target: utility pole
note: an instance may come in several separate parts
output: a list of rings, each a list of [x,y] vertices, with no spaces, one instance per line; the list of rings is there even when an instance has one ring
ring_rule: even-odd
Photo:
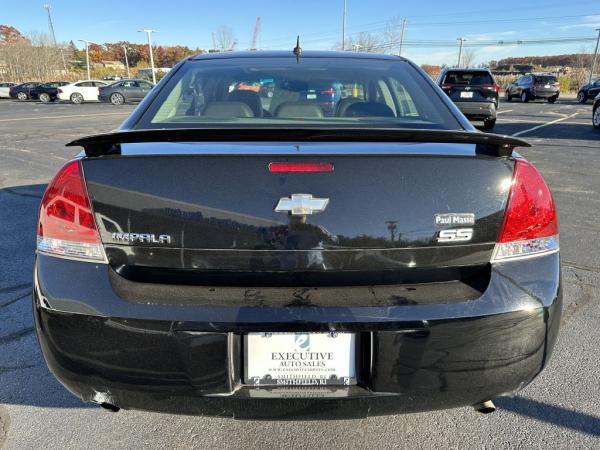
[[[343,0],[343,6],[342,25],[342,51],[346,50],[345,49],[345,44],[346,24],[346,0]]]
[[[590,71],[589,79],[588,83],[591,84],[592,82],[594,72],[598,53],[598,50],[600,42],[600,28],[596,29],[597,33],[598,31],[598,36],[594,53],[592,61],[592,63]]]
[[[400,40],[399,55],[400,56],[402,56],[402,51],[405,34],[405,29],[407,21],[407,19],[406,18],[402,18],[402,24]]]
[[[95,44],[94,42],[86,40],[80,39],[79,40],[80,42],[84,42],[85,43],[86,51],[86,59],[87,75],[87,79],[89,80],[91,79],[90,68],[89,49],[89,45],[90,43]]]
[[[55,33],[52,20],[50,10],[52,5],[48,4],[44,4],[43,7],[47,12],[48,18],[48,24],[49,28],[53,41],[54,45],[57,46],[57,42],[56,40]],[[66,73],[66,63],[62,47],[61,46],[60,51],[60,52],[64,70],[65,70]]]
[[[152,46],[151,35],[154,32],[158,32],[158,30],[148,29],[141,29],[143,30],[138,30],[138,32],[145,32],[147,35],[149,51],[150,59],[152,74],[153,83],[156,84],[156,77],[154,65]]]
[[[127,73],[127,77],[130,78],[130,70],[128,61],[128,57],[127,50],[128,50],[126,45],[122,45],[124,52],[125,61]]]
[[[463,43],[467,40],[461,37],[462,38],[457,38],[457,42],[458,40],[460,43],[458,58],[458,62],[457,67],[460,67],[462,53]]]

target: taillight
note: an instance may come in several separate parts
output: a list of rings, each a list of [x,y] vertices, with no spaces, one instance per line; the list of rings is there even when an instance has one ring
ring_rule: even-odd
[[[518,159],[515,163],[514,173],[503,224],[494,251],[492,262],[500,261],[511,258],[532,256],[559,251],[559,231],[555,205],[550,190],[540,174],[532,164],[524,160]]]
[[[329,90],[325,90],[321,91],[321,94],[325,95],[329,95],[334,96],[335,94],[335,90],[331,89],[327,89]]]
[[[441,86],[442,89],[449,89],[453,86],[450,84],[443,83]]]
[[[270,173],[310,173],[329,172],[333,172],[334,168],[333,163],[325,163],[317,162],[319,163],[297,162],[271,162],[268,166]]]
[[[483,88],[490,90],[494,90],[495,92],[499,92],[501,88],[500,87],[498,84],[483,84],[482,87]]]
[[[560,83],[559,82],[555,82],[554,84],[553,82],[553,87],[558,88],[560,87]]]
[[[68,163],[61,169],[48,186],[42,199],[39,215],[37,237],[37,248],[39,252],[97,262],[102,262],[106,260],[100,237],[83,177],[81,161],[73,161]]]

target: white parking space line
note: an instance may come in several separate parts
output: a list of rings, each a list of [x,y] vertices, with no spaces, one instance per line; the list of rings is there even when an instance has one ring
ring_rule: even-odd
[[[500,114],[512,112],[514,110],[510,109],[512,110],[506,110],[498,111],[497,114]]]
[[[84,118],[102,116],[129,115],[131,111],[124,111],[122,112],[107,113],[89,114],[63,115],[61,116],[43,116],[22,118],[0,119],[0,122],[25,121],[38,120],[60,119],[71,118]]]
[[[537,126],[520,131],[511,135],[514,137],[519,136],[538,129],[554,124],[558,123],[571,118],[574,117],[580,113],[575,113],[568,116],[564,117],[548,122],[542,124]]]

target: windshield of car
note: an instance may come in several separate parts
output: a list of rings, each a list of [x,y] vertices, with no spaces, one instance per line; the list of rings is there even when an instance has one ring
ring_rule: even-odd
[[[136,129],[241,126],[339,126],[360,124],[369,126],[436,129],[462,129],[460,125],[435,89],[416,68],[403,61],[348,58],[300,58],[298,62],[293,58],[239,58],[187,61],[166,83],[136,125]]]
[[[445,76],[443,83],[445,84],[449,84],[465,86],[472,86],[490,84],[495,84],[489,72],[483,71],[448,71]]]

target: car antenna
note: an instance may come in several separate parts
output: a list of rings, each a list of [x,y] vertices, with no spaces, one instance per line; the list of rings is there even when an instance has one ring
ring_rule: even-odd
[[[297,61],[297,63],[299,63],[299,59],[302,53],[302,48],[300,47],[299,38],[299,34],[297,37],[296,47],[293,49],[293,53],[296,57]]]

